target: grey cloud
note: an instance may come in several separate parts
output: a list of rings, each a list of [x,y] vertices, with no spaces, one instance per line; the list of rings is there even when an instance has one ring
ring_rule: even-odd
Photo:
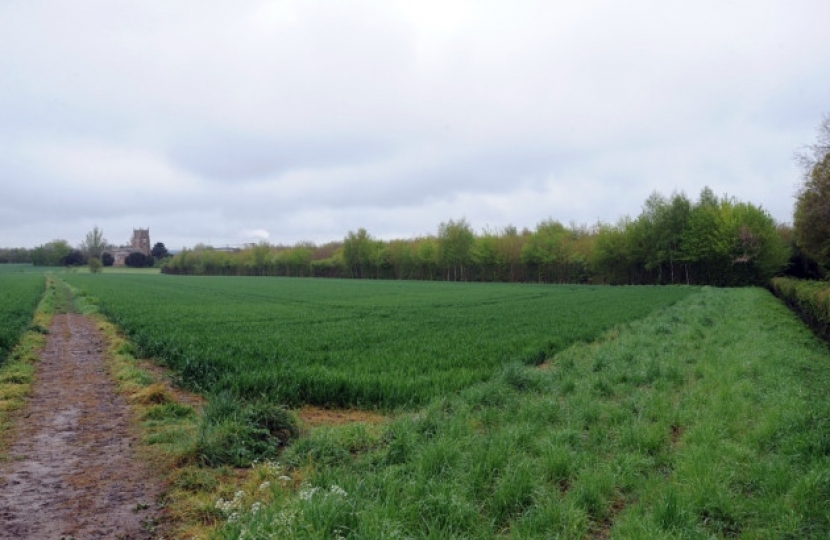
[[[379,140],[371,140],[354,137],[307,139],[297,139],[250,135],[232,135],[224,133],[218,133],[207,137],[200,137],[178,143],[168,152],[169,159],[178,166],[206,179],[228,181],[260,179],[264,177],[275,177],[292,170],[301,169],[322,169],[360,164],[370,160],[382,159],[392,151],[389,144]]]

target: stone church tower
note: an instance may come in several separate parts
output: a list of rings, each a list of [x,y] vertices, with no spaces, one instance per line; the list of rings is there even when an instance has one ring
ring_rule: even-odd
[[[137,251],[149,256],[151,253],[151,249],[149,232],[149,228],[147,229],[134,229],[131,244],[131,251]]]

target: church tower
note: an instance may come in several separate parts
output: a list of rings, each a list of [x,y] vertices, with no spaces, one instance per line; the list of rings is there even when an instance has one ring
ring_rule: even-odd
[[[131,242],[131,247],[132,251],[137,251],[149,256],[151,253],[151,248],[149,232],[149,228],[147,229],[133,229],[133,236]]]

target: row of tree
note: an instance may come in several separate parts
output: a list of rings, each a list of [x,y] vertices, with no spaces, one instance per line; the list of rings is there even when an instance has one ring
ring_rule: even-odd
[[[593,227],[566,225],[552,219],[541,222],[533,231],[509,226],[476,234],[465,219],[441,222],[435,235],[406,240],[377,240],[364,229],[349,232],[343,241],[319,246],[305,242],[291,247],[264,244],[240,251],[222,251],[203,246],[181,252],[162,266],[165,273],[196,275],[267,275],[463,281],[492,281],[558,283],[663,284],[681,283],[729,286],[766,283],[770,277],[785,270],[790,259],[792,230],[778,224],[762,208],[727,197],[718,197],[707,187],[695,203],[682,193],[666,197],[656,193],[649,197],[637,219],[623,218],[615,224],[599,223]]]

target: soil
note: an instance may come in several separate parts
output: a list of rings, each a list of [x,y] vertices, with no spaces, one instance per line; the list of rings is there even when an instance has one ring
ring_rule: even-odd
[[[138,438],[132,425],[132,413],[125,399],[119,394],[105,367],[106,342],[93,321],[77,313],[55,314],[46,347],[41,353],[37,376],[29,402],[19,418],[9,451],[10,461],[0,464],[0,539],[75,540],[98,539],[144,540],[154,538],[161,513],[156,503],[162,486],[146,463],[137,456]]]
[[[370,424],[377,424],[389,421],[388,417],[376,412],[346,409],[328,409],[312,406],[305,406],[299,412],[299,416],[303,424],[310,428],[321,426],[333,426],[359,422]]]

